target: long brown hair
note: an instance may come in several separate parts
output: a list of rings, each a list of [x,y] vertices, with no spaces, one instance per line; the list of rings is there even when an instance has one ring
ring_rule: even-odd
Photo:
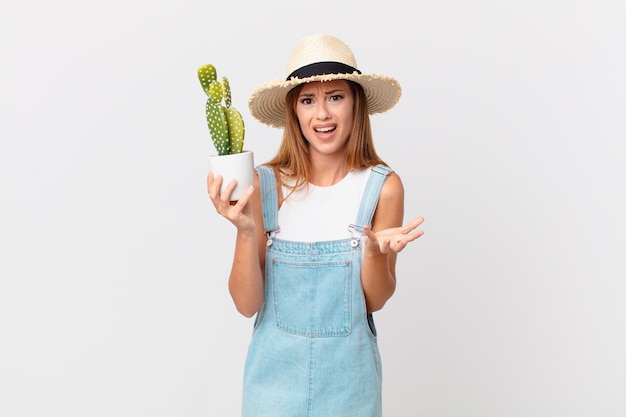
[[[276,156],[266,164],[277,170],[277,178],[279,185],[285,185],[285,180],[295,180],[291,192],[309,183],[311,175],[311,168],[309,150],[309,145],[300,128],[296,112],[297,98],[304,84],[302,84],[289,91],[286,97],[285,126],[282,141]],[[350,137],[347,142],[347,149],[346,164],[350,170],[366,168],[378,164],[386,164],[376,153],[374,145],[366,97],[363,89],[358,83],[347,80],[354,97],[353,122]]]

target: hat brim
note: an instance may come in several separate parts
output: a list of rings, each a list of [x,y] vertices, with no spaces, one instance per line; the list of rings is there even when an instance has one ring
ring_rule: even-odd
[[[272,127],[281,128],[285,125],[285,101],[288,91],[301,84],[318,81],[329,81],[341,79],[357,82],[363,87],[367,101],[369,114],[383,113],[390,109],[399,101],[401,94],[401,88],[397,80],[388,76],[377,74],[360,74],[356,72],[351,74],[331,74],[317,75],[306,78],[293,78],[289,80],[278,80],[265,83],[254,90],[250,95],[248,104],[252,115],[259,121]]]

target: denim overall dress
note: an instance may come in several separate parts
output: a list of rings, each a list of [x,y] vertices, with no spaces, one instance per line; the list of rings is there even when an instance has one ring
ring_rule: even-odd
[[[274,236],[278,230],[278,202],[277,183],[272,169],[265,166],[257,167],[260,179],[264,228],[268,236],[266,256],[265,301],[255,320],[244,371],[242,415],[248,417],[376,417],[382,416],[381,397],[382,370],[372,315],[367,313],[360,277],[362,261],[362,226],[371,224],[382,186],[391,170],[382,164],[372,168],[353,226],[346,225],[346,239],[310,243],[282,240]]]

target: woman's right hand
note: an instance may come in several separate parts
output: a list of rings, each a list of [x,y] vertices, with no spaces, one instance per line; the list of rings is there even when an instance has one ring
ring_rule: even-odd
[[[212,172],[209,172],[207,179],[207,188],[209,196],[217,212],[235,225],[240,232],[249,232],[254,233],[254,221],[251,208],[250,199],[254,191],[252,186],[242,195],[238,201],[230,201],[231,195],[236,186],[236,180],[233,179],[224,189],[220,195],[220,189],[224,179],[219,174],[216,178]]]

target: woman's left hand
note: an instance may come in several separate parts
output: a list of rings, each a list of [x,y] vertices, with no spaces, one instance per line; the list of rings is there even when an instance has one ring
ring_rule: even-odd
[[[425,233],[421,230],[410,233],[422,224],[425,218],[421,217],[416,217],[404,226],[390,228],[374,232],[368,226],[364,226],[364,231],[367,237],[366,249],[377,250],[381,253],[385,254],[391,251],[398,253],[402,251],[406,247],[408,243],[414,241]]]

